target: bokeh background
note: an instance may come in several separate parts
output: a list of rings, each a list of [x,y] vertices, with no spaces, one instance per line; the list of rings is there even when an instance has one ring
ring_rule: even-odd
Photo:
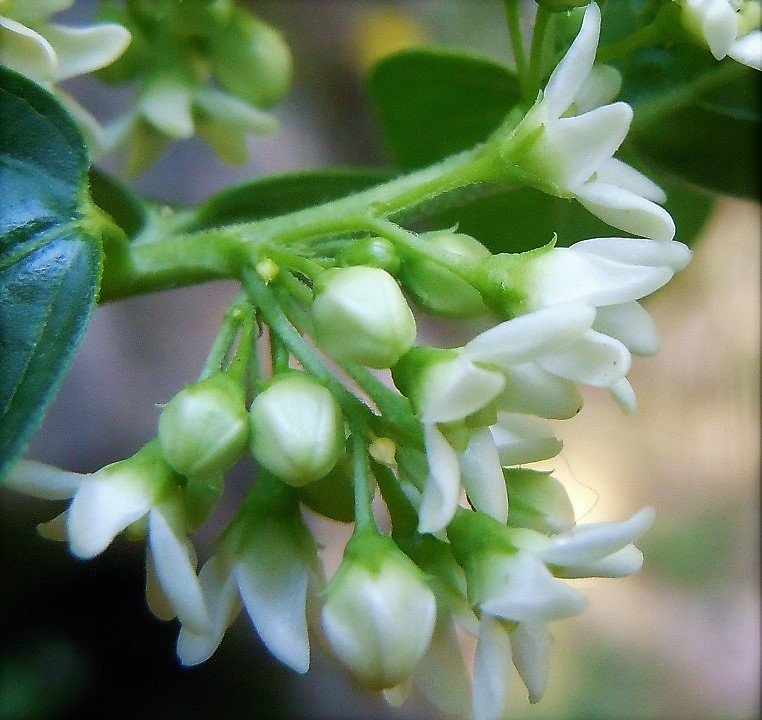
[[[623,519],[644,505],[656,506],[657,523],[640,544],[647,557],[643,573],[628,579],[578,581],[591,602],[585,615],[555,624],[549,690],[540,705],[529,706],[518,677],[513,677],[513,718],[541,720],[749,720],[759,716],[760,626],[759,530],[760,396],[760,209],[757,203],[726,198],[718,201],[716,211],[696,244],[694,262],[646,304],[662,333],[663,351],[656,358],[636,360],[630,376],[639,398],[638,413],[626,417],[602,394],[589,393],[581,416],[557,427],[566,449],[549,465],[566,485],[583,520]],[[120,540],[98,559],[85,563],[70,558],[64,546],[41,539],[34,528],[60,509],[0,490],[0,720],[58,720],[93,717],[181,720],[279,718],[326,719],[437,718],[436,711],[415,695],[396,711],[360,690],[317,650],[309,674],[298,677],[269,658],[246,619],[240,617],[213,658],[199,668],[181,669],[173,655],[177,626],[158,622],[144,606],[143,547]],[[295,50],[295,87],[278,111],[284,129],[276,138],[251,138],[251,160],[242,168],[223,167],[200,141],[180,142],[134,184],[140,191],[171,203],[196,202],[228,183],[296,168],[383,162],[384,157],[363,92],[362,72],[374,58],[399,46],[427,42],[472,49],[505,62],[507,55],[500,2],[484,0],[439,0],[388,3],[344,0],[333,2],[252,2],[252,9],[284,31]],[[27,455],[77,471],[91,471],[130,454],[154,435],[158,407],[197,375],[234,286],[224,282],[99,307],[60,393]],[[89,80],[70,87],[102,118],[114,111],[114,102]],[[327,567],[335,567],[346,526],[320,526]],[[252,468],[243,464],[231,477],[232,497],[251,478]],[[79,0],[69,18],[88,15],[94,3]],[[203,555],[213,538],[213,528],[197,538]],[[119,157],[107,159],[105,167],[119,173]]]

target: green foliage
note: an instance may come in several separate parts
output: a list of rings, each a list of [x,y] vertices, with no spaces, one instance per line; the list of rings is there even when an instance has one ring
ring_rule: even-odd
[[[518,78],[507,68],[494,62],[469,55],[438,49],[417,49],[398,53],[385,58],[374,67],[368,78],[368,89],[389,153],[400,168],[407,169],[421,167],[482,142],[502,121],[507,113],[521,98]]]
[[[101,244],[89,233],[84,215],[88,160],[82,137],[68,114],[48,92],[21,76],[0,67],[0,186],[0,349],[0,477],[21,452],[40,421],[45,406],[50,402],[83,334],[98,288],[101,269]]]

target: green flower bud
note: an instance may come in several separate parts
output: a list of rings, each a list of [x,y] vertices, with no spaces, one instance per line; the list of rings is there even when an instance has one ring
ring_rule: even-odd
[[[316,344],[329,355],[339,361],[351,361],[376,369],[392,367],[412,346],[416,333],[415,319],[397,283],[390,274],[379,268],[360,266],[328,270],[320,275],[316,284],[316,293],[312,308]]]
[[[299,487],[323,478],[333,468],[343,451],[345,439],[341,410],[330,392],[305,373],[294,372],[278,377],[255,398],[250,409],[251,431],[250,449],[256,460],[287,484]]]
[[[210,49],[210,55],[215,75],[225,89],[247,102],[260,108],[269,107],[277,103],[287,91],[291,81],[292,71],[292,62],[289,48],[279,33],[271,27],[242,9],[235,9],[231,21],[215,40]]]
[[[430,313],[446,317],[463,318],[477,317],[489,313],[488,309],[485,305],[478,290],[448,269],[430,260],[419,258],[411,258],[404,263],[399,274],[403,285],[422,309]],[[429,243],[434,247],[462,257],[467,260],[478,261],[490,256],[490,251],[471,236],[452,232],[429,233],[425,236]]]
[[[384,238],[378,237],[371,237],[355,241],[340,252],[337,258],[338,264],[343,267],[360,265],[380,268],[395,276],[399,272],[401,261],[393,244]]]
[[[331,648],[338,657],[363,684],[375,690],[394,687],[409,677],[424,655],[432,636],[436,614],[435,596],[425,582],[424,575],[390,538],[373,534],[354,535],[347,545],[341,566],[325,588],[325,602],[321,617],[324,633]]]
[[[225,373],[218,373],[183,389],[164,407],[159,420],[158,435],[163,455],[169,465],[177,472],[188,477],[222,474],[239,459],[245,450],[248,438],[249,426],[245,403],[245,394],[241,384]]]
[[[574,510],[568,495],[563,485],[549,473],[521,468],[511,468],[503,471],[506,482],[509,499],[508,525],[515,527],[522,527],[553,535],[567,530],[575,526]]]

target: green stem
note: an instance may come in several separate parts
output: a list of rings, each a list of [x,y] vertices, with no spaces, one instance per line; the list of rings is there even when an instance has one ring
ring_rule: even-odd
[[[179,232],[165,240],[130,245],[128,254],[117,256],[106,264],[101,290],[101,302],[143,293],[220,278],[234,278],[240,276],[240,269],[268,251],[274,245],[285,246],[329,235],[353,235],[366,228],[369,215],[388,218],[410,213],[444,194],[470,185],[500,178],[500,153],[494,144],[483,144],[423,169],[355,194],[283,215],[251,222],[198,231]]]
[[[388,467],[374,462],[373,469],[381,494],[390,514],[394,536],[405,536],[412,535],[417,532],[418,518],[417,513],[402,490],[396,477]]]
[[[631,129],[632,135],[636,135],[654,125],[670,114],[684,107],[710,91],[732,81],[746,72],[746,67],[732,60],[728,59],[720,63],[712,70],[691,81],[678,85],[671,90],[648,100],[642,101],[633,105],[634,117]]]
[[[362,429],[353,430],[350,439],[352,448],[354,495],[355,532],[367,530],[377,530],[372,510],[371,497],[371,484],[367,448]]]
[[[665,28],[660,15],[651,23],[637,30],[622,40],[600,47],[596,54],[596,62],[606,62],[619,57],[630,55],[642,47],[649,44],[659,44],[666,38]]]
[[[517,72],[522,89],[522,94],[527,102],[533,102],[535,98],[529,96],[530,92],[528,82],[528,62],[521,24],[521,4],[520,0],[504,0],[505,12],[507,21],[510,43]]]
[[[529,65],[527,73],[527,86],[528,98],[530,102],[535,100],[541,88],[545,40],[552,16],[552,12],[542,5],[538,5],[537,9],[530,50]]]
[[[199,377],[199,381],[220,370],[227,356],[244,321],[246,312],[245,308],[248,304],[245,299],[245,294],[239,293],[228,307],[224,315],[221,327],[213,343]]]

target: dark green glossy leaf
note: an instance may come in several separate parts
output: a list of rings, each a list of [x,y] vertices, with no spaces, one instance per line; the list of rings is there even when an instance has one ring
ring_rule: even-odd
[[[70,117],[52,95],[22,76],[0,67],[0,243],[0,478],[22,452],[66,370],[83,333],[97,293],[101,266],[100,243],[87,233],[82,215],[86,202],[87,172],[88,161],[83,139]]]
[[[383,136],[393,160],[402,168],[409,169],[427,165],[482,141],[499,125],[509,111],[520,99],[520,90],[517,78],[508,68],[488,60],[449,51],[434,49],[416,49],[398,53],[385,58],[374,67],[368,77],[368,88]]]
[[[324,202],[330,201],[367,188],[390,179],[394,175],[390,170],[375,168],[330,168],[297,172],[264,178],[228,188],[211,197],[192,214],[182,230],[191,231],[224,225],[261,219],[291,212]]]

